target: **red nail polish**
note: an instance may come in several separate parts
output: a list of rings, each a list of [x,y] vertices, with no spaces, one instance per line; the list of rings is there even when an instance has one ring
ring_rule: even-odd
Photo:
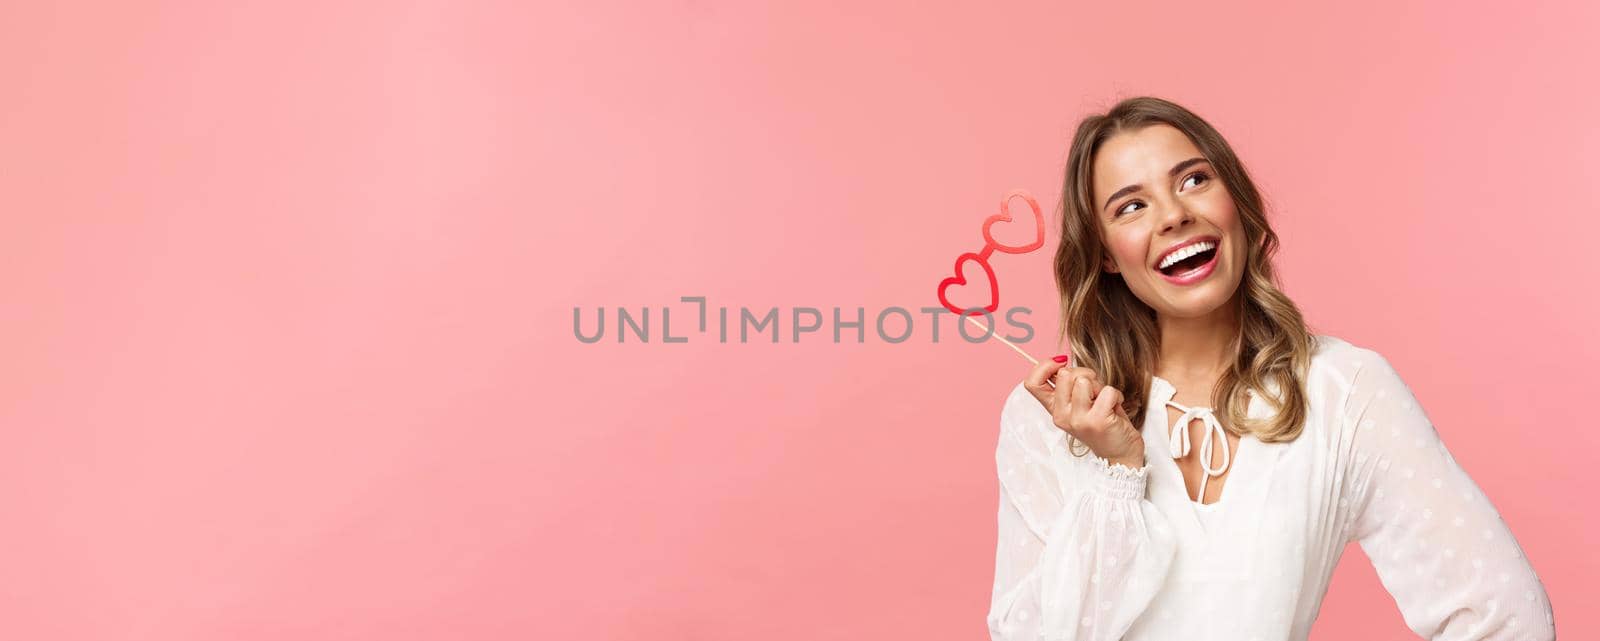
[[[1060,363],[1067,363],[1069,360],[1069,356],[1065,355],[1058,355],[1053,357],[1053,361]]]

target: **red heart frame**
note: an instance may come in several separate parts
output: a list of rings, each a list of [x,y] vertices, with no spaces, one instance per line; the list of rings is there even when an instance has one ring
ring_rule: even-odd
[[[986,258],[991,249],[1013,254],[1027,253],[1041,248],[1045,240],[1045,222],[1040,205],[1028,192],[1019,189],[1009,192],[1002,201],[1000,212],[987,218],[982,226],[982,234],[987,244],[983,253]],[[1034,217],[1036,238],[1031,244],[1015,247],[1002,244],[996,241],[991,234],[991,227],[998,222],[1011,222],[1013,218],[1009,211],[1009,202],[1018,197],[1024,199],[1031,209]]]
[[[947,308],[959,316],[968,315],[967,310],[954,305],[947,299],[946,290],[952,285],[965,285],[968,281],[962,276],[961,263],[971,260],[979,264],[987,277],[990,288],[991,296],[990,304],[982,308],[991,313],[997,312],[999,305],[998,283],[994,272],[987,259],[987,250],[983,254],[969,253],[964,253],[957,258],[954,265],[954,276],[944,279],[940,284],[938,290],[938,299]],[[975,312],[969,315],[976,316],[980,315]]]

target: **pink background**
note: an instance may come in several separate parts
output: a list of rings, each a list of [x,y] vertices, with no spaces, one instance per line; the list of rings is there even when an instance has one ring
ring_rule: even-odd
[[[1317,329],[1380,351],[1402,372],[1458,459],[1496,502],[1548,587],[1563,637],[1600,634],[1592,593],[1596,479],[1594,292],[1600,97],[1584,66],[1600,58],[1595,3],[1552,3],[1530,12],[1485,4],[1312,9],[1262,4],[1116,2],[992,7],[881,2],[774,6],[690,0],[668,4],[380,3],[8,3],[0,9],[0,355],[0,637],[18,639],[984,639],[998,501],[992,458],[1001,401],[1028,365],[1004,347],[960,342],[948,315],[940,340],[832,344],[828,331],[781,343],[581,344],[572,336],[572,307],[675,307],[675,334],[688,333],[692,294],[729,307],[922,307],[958,252],[979,250],[978,224],[1009,188],[1027,188],[1053,209],[1070,131],[1083,114],[1146,92],[1177,100],[1214,122],[1247,162],[1272,205],[1286,287]],[[1365,558],[1353,546],[1336,575],[1313,638],[1410,638]],[[1006,304],[1032,307],[1035,356],[1054,354],[1055,304],[1047,252],[996,258]]]

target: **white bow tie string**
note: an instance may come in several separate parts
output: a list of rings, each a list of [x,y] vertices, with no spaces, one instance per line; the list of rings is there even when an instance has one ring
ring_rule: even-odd
[[[1225,430],[1212,412],[1211,408],[1201,407],[1187,407],[1169,400],[1165,403],[1183,411],[1183,415],[1177,420],[1169,431],[1169,450],[1174,459],[1178,459],[1188,455],[1191,449],[1191,444],[1188,426],[1193,419],[1199,418],[1206,424],[1206,430],[1201,445],[1201,462],[1204,473],[1201,480],[1198,501],[1203,503],[1207,482],[1210,478],[1219,476],[1226,472],[1231,463]],[[1210,465],[1218,442],[1222,443],[1222,461],[1219,467],[1214,468]]]

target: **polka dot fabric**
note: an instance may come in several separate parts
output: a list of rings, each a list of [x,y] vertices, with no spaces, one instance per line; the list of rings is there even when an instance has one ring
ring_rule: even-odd
[[[1202,507],[1193,503],[1175,461],[1165,457],[1174,426],[1164,425],[1166,412],[1149,412],[1144,426],[1146,464],[1137,471],[1094,456],[1074,457],[1044,408],[1018,384],[1003,403],[996,453],[999,499],[995,580],[987,622],[993,640],[1306,639],[1343,548],[1350,541],[1360,542],[1413,632],[1433,640],[1554,639],[1553,617],[1544,588],[1498,512],[1452,457],[1400,375],[1378,353],[1330,336],[1320,336],[1306,385],[1311,403],[1305,430],[1291,443],[1266,444],[1244,436],[1220,501]],[[1176,394],[1171,383],[1153,376],[1148,407],[1160,408]],[[1249,416],[1270,416],[1273,407],[1253,393]]]
[[[1370,557],[1385,588],[1391,593],[1413,631],[1427,639],[1553,639],[1553,615],[1543,587],[1508,527],[1483,492],[1453,458],[1424,411],[1395,370],[1379,354],[1362,349],[1346,367],[1354,374],[1345,412],[1357,427],[1344,433],[1349,446],[1341,449],[1342,463],[1351,486],[1349,504],[1350,534]]]

